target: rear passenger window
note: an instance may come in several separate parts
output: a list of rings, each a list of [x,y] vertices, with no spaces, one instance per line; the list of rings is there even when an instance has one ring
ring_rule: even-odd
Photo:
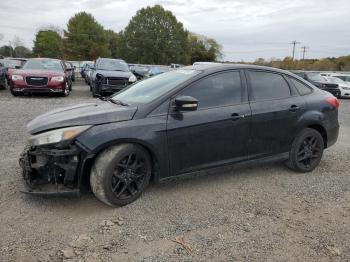
[[[309,94],[312,92],[312,89],[306,85],[299,81],[293,78],[289,77],[290,80],[294,85],[298,91],[300,95],[304,95]]]
[[[249,76],[251,85],[252,94],[255,100],[264,100],[275,99],[286,98],[291,96],[289,85],[281,75],[274,73],[255,71],[248,71]]]
[[[230,72],[220,73],[210,76],[199,81],[195,83],[189,87],[185,89],[182,95],[187,96],[191,96],[195,98],[199,101],[198,106],[199,109],[203,109],[205,108],[225,106],[240,103],[242,95],[241,86],[241,82],[240,73],[237,71],[232,71]]]

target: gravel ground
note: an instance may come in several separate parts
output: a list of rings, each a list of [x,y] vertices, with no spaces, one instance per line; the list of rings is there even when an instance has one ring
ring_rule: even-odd
[[[228,168],[214,171],[209,175],[151,186],[139,200],[123,208],[111,208],[96,200],[90,192],[78,198],[55,198],[33,197],[21,194],[18,190],[20,170],[18,164],[18,157],[26,141],[25,124],[37,115],[59,107],[92,100],[88,87],[82,84],[76,83],[70,96],[66,98],[52,97],[12,97],[8,91],[0,91],[0,116],[1,122],[0,137],[0,261],[206,261],[350,261],[350,183],[348,167],[350,156],[350,100],[342,100],[340,111],[341,130],[337,144],[326,151],[320,165],[314,172],[307,174],[297,174],[278,164],[273,164],[236,170]]]

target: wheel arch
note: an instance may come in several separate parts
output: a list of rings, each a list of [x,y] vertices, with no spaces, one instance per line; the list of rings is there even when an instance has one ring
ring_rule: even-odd
[[[81,168],[81,180],[83,184],[88,183],[90,177],[91,169],[98,155],[106,149],[110,147],[115,146],[121,144],[135,144],[141,146],[149,155],[151,159],[152,165],[152,172],[150,181],[155,183],[159,183],[159,156],[155,152],[155,151],[151,145],[144,141],[136,139],[119,139],[117,140],[113,140],[101,145],[89,153],[89,157],[87,157],[83,164]]]

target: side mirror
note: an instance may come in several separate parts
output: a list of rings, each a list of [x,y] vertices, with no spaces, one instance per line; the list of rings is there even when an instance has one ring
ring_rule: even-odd
[[[95,70],[95,67],[94,66],[90,66],[91,71],[92,70]]]
[[[175,105],[177,110],[180,111],[193,111],[197,110],[198,106],[198,100],[190,96],[182,96],[175,98]]]
[[[15,69],[20,69],[22,67],[17,65],[16,64]]]

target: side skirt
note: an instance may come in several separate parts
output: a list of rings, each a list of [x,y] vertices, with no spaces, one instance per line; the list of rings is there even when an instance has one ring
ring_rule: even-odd
[[[218,171],[218,172],[223,170],[227,168],[244,168],[261,165],[261,164],[265,164],[277,162],[282,162],[288,160],[289,156],[289,152],[284,152],[286,153],[282,153],[272,156],[264,157],[264,158],[248,160],[246,161],[233,164],[226,164],[221,166],[217,166],[205,169],[198,170],[191,172],[177,175],[160,179],[158,183],[167,183],[167,182],[176,180],[192,178],[202,176],[208,175],[208,172],[212,173],[213,172]]]

